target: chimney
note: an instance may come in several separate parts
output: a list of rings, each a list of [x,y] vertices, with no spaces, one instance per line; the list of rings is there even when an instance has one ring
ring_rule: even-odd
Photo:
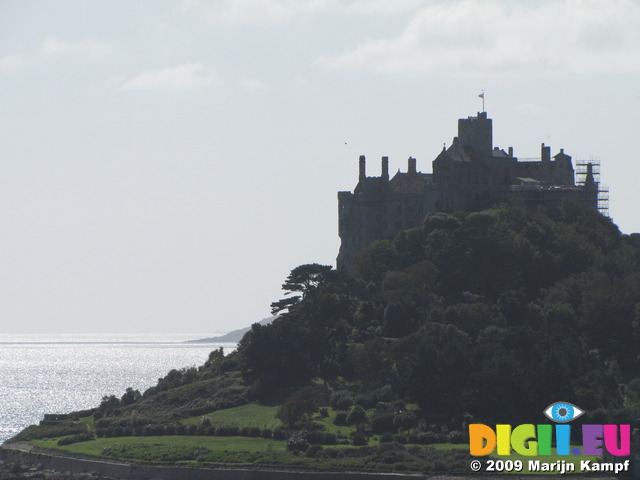
[[[416,167],[416,159],[412,157],[409,157],[408,162],[408,173],[410,174],[414,174],[417,172]]]
[[[541,158],[542,162],[550,162],[551,156],[551,147],[547,146],[543,143],[541,145]]]
[[[382,157],[381,168],[381,175],[383,182],[388,182],[389,180],[389,163],[388,156],[384,156]]]
[[[360,155],[359,160],[359,180],[360,182],[364,182],[366,178],[366,160],[364,155]]]
[[[513,157],[513,155],[514,151],[512,146],[508,147],[508,153],[509,157]]]

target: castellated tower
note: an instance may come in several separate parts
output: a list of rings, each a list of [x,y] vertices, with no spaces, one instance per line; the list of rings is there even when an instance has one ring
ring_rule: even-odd
[[[485,157],[490,156],[493,149],[492,128],[492,119],[489,119],[486,112],[480,112],[477,117],[470,117],[458,120],[458,139],[461,144],[473,150],[478,156]]]
[[[589,168],[582,185],[576,185],[572,158],[562,150],[551,158],[551,147],[542,144],[540,158],[521,160],[514,156],[512,146],[506,151],[493,146],[492,121],[484,111],[475,116],[458,120],[458,134],[448,148],[444,148],[432,162],[432,173],[418,172],[416,159],[409,156],[406,173],[398,171],[390,180],[388,157],[382,157],[380,177],[366,176],[366,157],[360,155],[358,183],[352,192],[338,192],[340,250],[337,259],[337,269],[354,271],[358,251],[376,239],[393,237],[399,231],[418,226],[427,214],[439,211],[479,210],[501,202],[516,202],[526,206],[557,205],[565,199],[585,204],[594,209],[598,209],[598,185]]]

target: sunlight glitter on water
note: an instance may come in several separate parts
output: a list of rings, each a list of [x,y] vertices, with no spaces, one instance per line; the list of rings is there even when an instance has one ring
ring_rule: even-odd
[[[62,413],[95,407],[105,395],[121,396],[129,386],[142,392],[153,385],[171,369],[202,365],[212,350],[222,345],[228,354],[236,344],[184,344],[186,340],[205,337],[206,335],[182,335],[0,335],[0,442],[4,441],[31,424],[38,423],[45,413]]]

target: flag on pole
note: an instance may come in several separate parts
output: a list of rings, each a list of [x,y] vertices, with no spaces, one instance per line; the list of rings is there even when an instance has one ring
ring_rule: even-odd
[[[478,97],[484,99],[484,92],[482,92],[482,93],[478,95]]]

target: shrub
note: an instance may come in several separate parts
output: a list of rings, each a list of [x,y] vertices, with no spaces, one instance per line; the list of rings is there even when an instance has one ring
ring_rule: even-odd
[[[85,432],[87,433],[82,433],[71,436],[64,437],[57,441],[58,446],[68,445],[81,442],[94,440],[95,436],[93,433]]]
[[[166,426],[161,424],[148,424],[143,429],[143,436],[162,436],[167,435]],[[115,429],[114,436],[118,435],[117,429]]]
[[[285,429],[281,427],[277,427],[273,432],[272,436],[274,440],[284,440],[288,438],[288,433]]]
[[[237,426],[233,426],[223,424],[216,427],[215,434],[217,436],[238,436],[240,432],[239,428]]]
[[[418,444],[424,444],[422,445],[440,443],[441,439],[439,435],[431,431],[427,432],[422,432],[418,434]]]
[[[362,407],[366,409],[371,408],[375,405],[375,402],[372,395],[370,394],[360,394],[355,397],[354,402],[356,405],[360,405]]]
[[[349,412],[346,418],[346,423],[349,425],[355,425],[363,423],[366,421],[366,413],[364,409],[359,405],[354,405]]]
[[[307,441],[311,444],[320,444],[324,442],[324,437],[325,437],[324,433],[315,431],[317,432],[312,431],[307,434]]]
[[[197,425],[193,424],[186,426],[186,435],[192,436],[196,435],[197,429]]]
[[[337,411],[333,422],[336,425],[342,426],[347,425],[347,415],[348,415],[346,411]]]
[[[354,402],[353,396],[351,392],[347,390],[340,390],[333,393],[330,398],[330,402],[331,406],[335,409],[341,410],[345,410],[352,406]]]
[[[407,437],[403,434],[398,434],[394,437],[394,441],[400,444],[406,444],[407,442]]]
[[[306,456],[310,458],[315,458],[318,453],[322,450],[322,446],[317,444],[313,445],[312,445],[307,449],[306,453]]]
[[[413,412],[409,411],[404,413],[395,415],[393,423],[397,427],[402,428],[406,430],[417,427],[418,421],[418,416]]]
[[[357,432],[352,435],[352,444],[355,446],[362,446],[367,445],[368,441],[367,442],[367,438],[363,433],[359,432]]]
[[[309,448],[309,444],[307,440],[306,435],[304,431],[296,431],[291,435],[287,441],[286,448],[290,451],[305,451]]]
[[[395,397],[393,391],[389,385],[385,385],[374,392],[373,397],[379,402],[388,402],[392,401]]]
[[[371,423],[371,428],[374,433],[383,433],[388,432],[395,433],[397,429],[394,424],[394,415],[390,413],[376,413],[373,417]]]
[[[326,445],[337,445],[338,441],[337,435],[333,433],[326,433],[325,435],[324,433],[324,438],[323,443]]]
[[[393,438],[393,434],[386,432],[380,435],[380,443],[389,443],[393,442],[394,436]]]
[[[463,432],[459,431],[452,431],[447,435],[447,439],[448,443],[457,444],[462,444],[466,443],[468,439],[467,438]]]

